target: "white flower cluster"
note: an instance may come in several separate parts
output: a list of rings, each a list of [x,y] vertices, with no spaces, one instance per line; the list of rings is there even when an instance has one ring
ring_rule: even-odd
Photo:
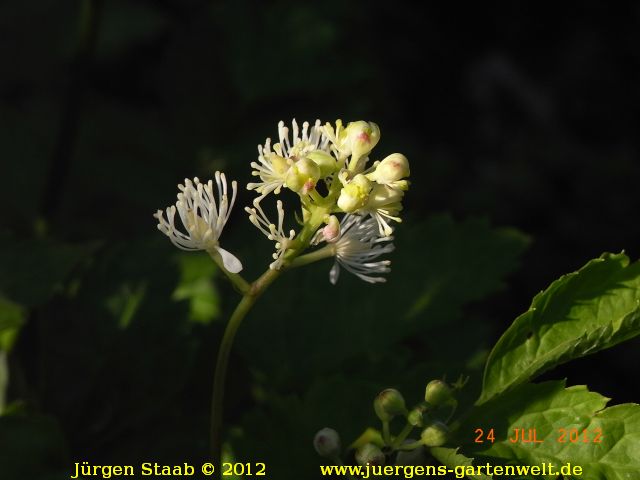
[[[393,250],[393,222],[399,222],[403,196],[408,187],[409,163],[404,155],[395,153],[369,165],[371,152],[381,138],[377,124],[363,121],[352,122],[345,127],[339,119],[333,126],[316,121],[314,125],[304,122],[301,129],[294,119],[290,130],[282,121],[278,126],[278,142],[273,144],[269,138],[258,149],[258,162],[252,162],[252,175],[260,179],[246,186],[258,193],[252,208],[246,207],[250,222],[270,240],[276,243],[270,269],[278,270],[311,246],[326,242],[319,258],[328,253],[336,257],[336,262],[330,272],[330,282],[336,283],[341,266],[365,281],[373,283],[385,281],[380,275],[389,271],[389,261],[376,259]],[[159,228],[177,247],[186,250],[206,250],[230,273],[242,271],[242,264],[234,255],[220,247],[219,240],[236,198],[237,182],[232,182],[230,200],[225,175],[215,171],[216,200],[213,181],[202,183],[196,178],[180,184],[176,205],[155,213]],[[282,200],[276,201],[277,223],[270,221],[261,204],[269,194],[279,194],[284,187],[299,195],[301,205],[300,232],[284,228],[285,214]],[[177,229],[174,222],[177,211],[186,233]],[[342,215],[341,221],[334,214]]]
[[[393,231],[392,222],[399,222],[403,196],[408,187],[409,163],[404,155],[395,153],[368,166],[370,153],[379,141],[380,131],[377,125],[371,122],[360,121],[349,123],[345,128],[339,119],[334,125],[327,123],[324,127],[318,119],[312,127],[307,121],[303,123],[302,130],[294,119],[291,130],[281,121],[278,126],[279,142],[274,145],[268,137],[263,145],[258,146],[258,162],[252,162],[253,174],[261,181],[248,184],[247,188],[261,194],[254,200],[254,208],[247,208],[251,220],[267,237],[276,242],[276,251],[271,268],[280,268],[284,261],[286,251],[293,243],[295,235],[291,230],[287,236],[282,228],[282,205],[278,206],[279,228],[270,223],[258,205],[270,193],[279,194],[283,187],[297,193],[301,198],[303,224],[316,210],[323,209],[326,225],[315,234],[314,241],[336,242],[335,254],[338,261],[329,277],[334,284],[337,279],[338,263],[368,282],[385,281],[378,274],[388,271],[388,262],[370,261],[393,248],[391,244],[381,249],[380,242],[389,242]],[[333,213],[345,213],[341,223]],[[261,226],[257,222],[262,217]]]

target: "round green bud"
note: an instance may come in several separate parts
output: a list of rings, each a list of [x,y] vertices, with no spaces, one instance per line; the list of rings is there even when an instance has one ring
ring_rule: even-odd
[[[355,459],[358,464],[363,466],[370,465],[383,466],[385,463],[385,456],[379,447],[371,443],[367,443],[358,449],[355,454]]]
[[[301,158],[290,167],[286,175],[285,180],[286,186],[296,193],[307,193],[314,188],[316,183],[320,177],[320,168],[312,161],[306,158]]]
[[[428,426],[422,431],[421,436],[421,440],[424,445],[428,447],[436,447],[445,444],[448,438],[449,433],[449,429],[444,423],[436,421]]]
[[[341,445],[339,434],[334,429],[328,428],[324,428],[319,431],[316,434],[313,441],[314,447],[316,451],[320,456],[328,458],[335,458],[340,455]]]
[[[381,421],[390,421],[395,415],[403,415],[407,413],[405,401],[401,393],[395,389],[384,389],[374,400],[374,410]]]
[[[407,420],[409,424],[415,427],[420,427],[424,426],[423,409],[419,407],[417,407],[410,411],[407,417]]]
[[[320,171],[320,177],[323,178],[327,177],[332,174],[338,170],[338,163],[336,159],[330,154],[320,150],[316,150],[307,154],[307,158],[311,160],[319,167]]]
[[[434,406],[439,406],[451,403],[454,399],[451,388],[446,383],[441,380],[432,380],[427,385],[425,391],[425,401]]]

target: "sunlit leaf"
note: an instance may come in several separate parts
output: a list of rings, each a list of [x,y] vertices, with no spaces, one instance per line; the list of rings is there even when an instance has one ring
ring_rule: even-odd
[[[628,257],[623,254],[604,254],[599,258],[591,261],[578,271],[561,277],[534,298],[529,310],[517,318],[496,344],[488,360],[485,371],[483,390],[478,403],[483,403],[507,389],[559,364],[612,346],[640,334],[640,262],[630,264]]]
[[[550,462],[558,469],[567,462],[582,467],[582,476],[575,477],[590,480],[640,480],[640,404],[624,404],[606,408],[608,399],[597,393],[588,391],[587,386],[576,386],[565,388],[564,381],[524,384],[474,409],[457,430],[454,442],[467,445],[462,448],[475,456],[494,457],[521,465],[539,465]],[[486,432],[494,428],[495,444],[485,440],[482,444],[474,443],[478,427]],[[525,439],[535,440],[531,435],[535,430],[535,439],[538,443],[522,442],[522,436],[516,437],[515,429],[525,432]]]

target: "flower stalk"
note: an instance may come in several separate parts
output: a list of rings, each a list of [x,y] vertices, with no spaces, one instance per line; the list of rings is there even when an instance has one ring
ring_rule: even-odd
[[[267,270],[251,284],[240,275],[243,265],[239,259],[220,245],[220,237],[229,218],[237,196],[237,181],[231,181],[229,187],[224,173],[215,172],[213,180],[186,179],[178,187],[177,202],[164,211],[158,210],[154,216],[158,222],[157,228],[167,236],[176,247],[190,251],[206,251],[242,296],[225,329],[217,356],[211,404],[210,440],[212,461],[221,462],[225,380],[233,342],[240,325],[265,290],[288,268],[304,266],[329,257],[336,257],[329,274],[330,283],[336,284],[341,267],[368,283],[385,282],[383,274],[389,272],[390,261],[377,258],[393,250],[392,222],[399,222],[403,196],[408,187],[409,166],[407,158],[400,154],[393,154],[368,166],[369,157],[380,138],[380,129],[375,123],[362,121],[352,122],[345,126],[337,119],[335,125],[303,122],[301,129],[294,119],[291,129],[282,122],[278,124],[278,142],[273,144],[269,137],[258,148],[258,161],[251,163],[252,175],[259,178],[245,186],[258,194],[251,207],[245,207],[251,223],[274,244],[275,250]],[[261,202],[268,196],[277,195],[285,188],[298,195],[300,202],[295,214],[300,226],[299,231],[286,228],[285,204],[279,198],[275,203],[277,216],[273,222]],[[388,445],[392,439],[387,420],[383,425],[385,441]],[[391,405],[393,415],[406,413],[403,405],[399,410]]]
[[[214,375],[213,390],[211,405],[210,444],[210,452],[212,460],[221,464],[222,458],[222,437],[224,402],[224,394],[227,369],[231,350],[237,332],[240,325],[257,300],[273,281],[281,274],[281,270],[268,269],[265,273],[249,286],[233,313],[225,329],[217,357]]]

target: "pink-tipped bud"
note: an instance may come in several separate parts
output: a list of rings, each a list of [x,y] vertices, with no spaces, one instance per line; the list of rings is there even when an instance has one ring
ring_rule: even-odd
[[[336,216],[331,215],[328,221],[326,226],[322,229],[323,236],[325,241],[330,243],[335,242],[338,238],[340,234],[340,223]]]
[[[324,428],[316,433],[313,443],[316,451],[320,456],[327,458],[336,458],[340,455],[341,445],[339,434],[334,429],[328,428]]]

